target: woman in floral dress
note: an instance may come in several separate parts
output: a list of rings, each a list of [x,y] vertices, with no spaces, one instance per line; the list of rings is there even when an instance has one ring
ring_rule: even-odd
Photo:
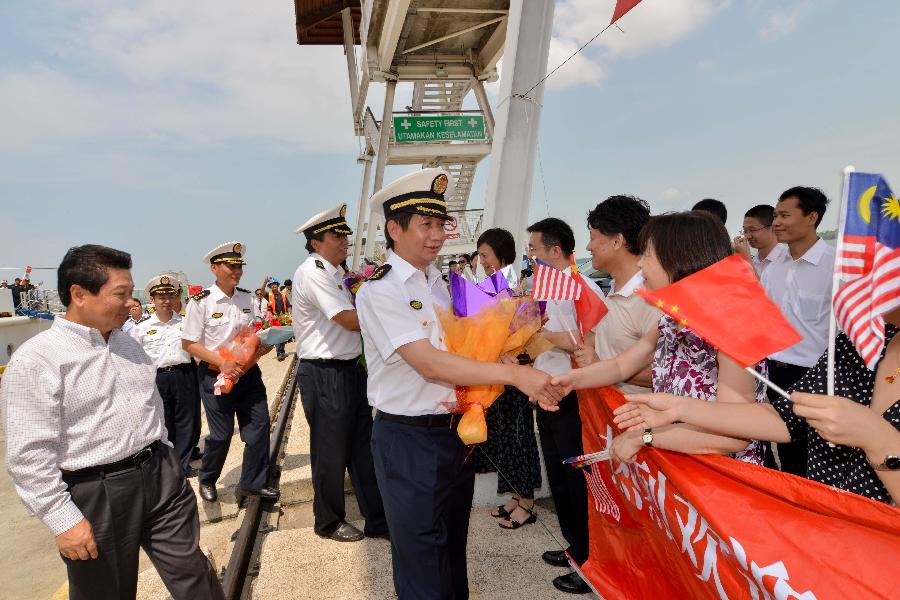
[[[765,400],[765,387],[734,361],[705,342],[687,327],[683,327],[668,316],[662,316],[658,330],[649,332],[617,357],[573,370],[558,379],[568,390],[600,387],[628,380],[651,362],[653,391],[689,396],[706,401],[745,403],[759,403]],[[690,211],[653,217],[644,228],[640,240],[642,254],[641,263],[647,289],[657,289],[678,281],[731,255],[732,247],[724,226],[710,214]],[[613,439],[612,452],[617,460],[632,462],[642,445],[697,454],[711,453],[725,455],[756,464],[762,464],[761,444],[757,441],[711,433],[683,423],[675,423],[656,429],[625,431]],[[765,376],[766,368],[764,360],[755,369]],[[650,436],[649,445],[645,440],[645,432]]]

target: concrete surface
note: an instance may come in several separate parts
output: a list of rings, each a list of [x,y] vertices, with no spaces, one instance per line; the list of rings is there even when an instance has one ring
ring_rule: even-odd
[[[253,599],[290,598],[297,600],[384,600],[395,598],[391,566],[390,543],[384,540],[368,538],[356,543],[341,543],[320,538],[311,530],[312,512],[293,514],[287,509],[279,524],[279,530],[267,535],[263,544],[259,577],[255,580],[252,595]],[[569,571],[548,565],[539,558],[543,551],[560,547],[539,522],[513,531],[502,530],[486,508],[477,508],[472,511],[468,548],[469,581],[473,599],[492,600],[557,600],[570,597],[553,589],[552,579]],[[538,514],[553,535],[561,539],[555,514],[542,506]],[[360,516],[352,497],[348,495],[348,519]],[[356,519],[354,524],[362,528],[362,521]],[[293,526],[307,525],[298,529]]]

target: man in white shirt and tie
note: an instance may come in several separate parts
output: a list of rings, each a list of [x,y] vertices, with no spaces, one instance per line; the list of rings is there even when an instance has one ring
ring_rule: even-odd
[[[348,251],[348,237],[352,232],[345,220],[346,204],[311,217],[296,232],[304,235],[309,256],[296,270],[292,292],[292,319],[299,361],[297,379],[305,415],[310,427],[310,456],[312,465],[314,528],[316,534],[338,541],[358,541],[365,537],[387,537],[388,530],[374,469],[371,446],[372,414],[366,395],[366,372],[361,360],[362,347],[357,314],[350,294],[343,282],[346,273],[343,267]],[[364,533],[346,521],[344,481],[345,471],[349,471],[357,501],[365,520]]]
[[[156,387],[156,366],[136,341],[119,329],[128,317],[128,303],[132,296],[131,259],[127,253],[101,246],[87,245],[69,249],[58,270],[58,291],[67,313],[55,319],[51,328],[26,341],[13,355],[0,384],[0,399],[7,444],[7,468],[26,507],[49,527],[68,570],[69,598],[74,600],[136,597],[140,547],[145,550],[174,599],[224,599],[216,574],[199,547],[199,521],[196,498],[185,478],[178,457],[167,442],[163,404]]]
[[[550,376],[529,367],[476,361],[446,352],[436,308],[448,309],[451,300],[440,272],[433,264],[444,244],[448,197],[452,196],[453,177],[442,168],[429,168],[406,175],[374,194],[369,201],[373,214],[384,214],[388,258],[358,290],[357,305],[369,372],[367,391],[369,402],[376,410],[372,436],[373,459],[391,536],[394,584],[399,600],[465,600],[469,597],[466,558],[468,524],[474,487],[474,462],[465,460],[470,452],[456,433],[459,416],[447,410],[455,402],[455,385],[509,384],[517,387],[529,396],[555,404],[562,391],[550,385]]]
[[[763,273],[761,282],[767,293],[804,339],[793,346],[770,356],[769,375],[772,382],[786,390],[796,383],[827,349],[835,250],[817,235],[816,231],[826,211],[828,199],[819,189],[808,187],[795,187],[784,191],[775,208],[773,230],[779,242],[786,244],[788,251],[770,264]],[[806,443],[793,443],[777,445],[782,470],[800,476],[806,476]],[[770,455],[767,459],[768,466],[775,466]]]

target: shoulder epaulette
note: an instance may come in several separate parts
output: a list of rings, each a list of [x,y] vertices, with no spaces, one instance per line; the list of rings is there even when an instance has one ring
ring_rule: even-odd
[[[150,313],[150,314],[155,313],[156,310],[155,306],[151,306],[147,308],[147,312]]]
[[[239,291],[247,293],[251,293],[250,290],[239,287],[234,288]]]
[[[319,259],[315,259],[315,266],[320,269],[325,269],[324,263],[320,260]]]
[[[211,293],[209,289],[206,289],[190,297],[196,301],[200,301]]]
[[[391,264],[384,264],[375,269],[375,270],[367,279],[367,281],[376,281],[381,279],[391,270],[392,266]]]
[[[138,321],[137,322],[137,323],[141,323],[151,318],[150,315],[146,315]]]

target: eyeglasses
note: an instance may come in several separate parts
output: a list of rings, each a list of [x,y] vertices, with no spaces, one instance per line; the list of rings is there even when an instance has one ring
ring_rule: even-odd
[[[760,231],[771,228],[771,226],[766,226],[762,227],[748,228],[743,228],[742,232],[746,235],[747,234],[754,234]]]

